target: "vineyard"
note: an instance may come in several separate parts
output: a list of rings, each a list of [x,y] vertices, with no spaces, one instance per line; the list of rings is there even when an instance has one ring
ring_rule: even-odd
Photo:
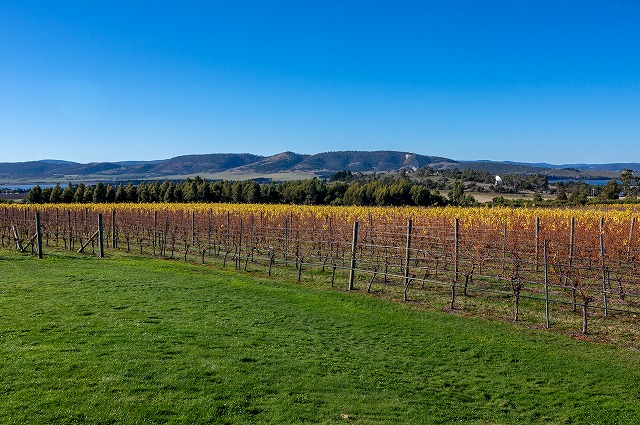
[[[271,274],[274,268],[296,270],[298,281],[311,271],[320,272],[332,286],[369,292],[390,289],[405,301],[419,301],[436,292],[448,294],[448,308],[454,309],[460,297],[502,297],[513,301],[513,319],[519,320],[521,300],[535,300],[544,311],[545,326],[549,327],[551,310],[575,311],[583,317],[582,332],[587,333],[587,319],[590,314],[606,316],[640,314],[640,237],[636,224],[640,211],[631,209],[597,208],[586,209],[420,208],[310,207],[282,205],[158,204],[86,205],[61,204],[41,206],[11,205],[0,210],[0,236],[2,246],[41,254],[48,247],[104,255],[105,249],[206,263],[216,262],[225,267],[258,270]]]

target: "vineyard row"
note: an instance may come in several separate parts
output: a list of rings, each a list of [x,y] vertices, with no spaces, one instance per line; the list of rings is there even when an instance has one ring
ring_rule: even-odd
[[[640,313],[640,244],[635,215],[593,211],[586,214],[526,214],[516,217],[510,212],[493,213],[491,209],[470,214],[463,210],[423,213],[416,209],[344,209],[255,206],[251,208],[230,206],[214,207],[186,205],[171,208],[154,205],[115,208],[97,205],[92,207],[60,205],[40,207],[9,206],[0,211],[0,237],[2,246],[37,252],[36,214],[40,224],[42,246],[100,253],[104,248],[169,258],[181,258],[204,262],[218,260],[225,266],[232,264],[238,269],[259,266],[270,273],[274,267],[295,267],[300,280],[303,270],[315,268],[331,275],[331,284],[370,291],[381,285],[395,288],[405,301],[432,291],[450,291],[450,308],[456,307],[456,297],[480,294],[512,298],[514,302],[514,319],[518,320],[520,299],[539,300],[545,309],[546,325],[549,326],[549,305],[559,305],[583,313],[583,332],[587,331],[587,311],[605,315]]]

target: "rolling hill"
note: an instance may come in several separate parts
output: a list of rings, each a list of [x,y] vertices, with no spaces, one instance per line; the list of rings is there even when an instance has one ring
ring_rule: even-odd
[[[263,156],[246,153],[222,153],[180,156],[165,160],[148,161],[96,162],[84,164],[61,160],[45,160],[13,163],[0,163],[0,184],[43,182],[145,180],[156,179],[178,179],[199,175],[210,179],[221,178],[255,178],[259,176],[280,179],[292,179],[311,176],[326,177],[338,171],[348,170],[355,173],[390,172],[402,170],[413,171],[425,166],[435,169],[452,168],[485,170],[492,173],[543,174],[550,177],[569,178],[609,178],[617,176],[624,167],[640,172],[640,164],[635,163],[554,165],[541,163],[532,164],[506,161],[461,161],[435,156],[428,156],[409,152],[387,151],[339,151],[318,153],[312,155],[284,152],[270,156]]]

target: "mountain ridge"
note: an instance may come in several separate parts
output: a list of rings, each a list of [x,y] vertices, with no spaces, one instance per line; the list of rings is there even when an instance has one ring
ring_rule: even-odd
[[[587,179],[616,177],[620,170],[627,168],[640,172],[640,163],[580,164],[567,164],[529,163],[510,161],[494,161],[488,160],[462,161],[436,156],[423,155],[418,153],[387,150],[383,151],[337,151],[312,154],[300,154],[289,151],[267,156],[244,153],[222,153],[183,155],[164,160],[142,161],[94,162],[84,164],[70,161],[50,159],[22,162],[0,162],[0,182],[13,183],[37,181],[77,181],[81,180],[106,181],[169,179],[200,175],[210,178],[228,178],[225,176],[271,176],[285,173],[290,180],[299,175],[325,177],[339,171],[348,170],[355,173],[366,173],[397,172],[401,170],[412,171],[428,166],[436,170],[447,168],[469,168],[497,174],[543,174],[550,177]]]

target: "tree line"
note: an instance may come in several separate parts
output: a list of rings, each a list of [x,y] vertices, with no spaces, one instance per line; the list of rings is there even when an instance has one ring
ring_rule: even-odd
[[[506,199],[500,195],[487,205],[520,206],[528,205],[545,206],[582,205],[589,203],[617,202],[621,196],[625,202],[636,202],[640,190],[639,179],[631,170],[622,170],[619,180],[613,179],[603,186],[596,186],[581,182],[559,182],[551,187],[545,175],[503,175],[501,185],[486,184],[495,180],[495,176],[484,171],[464,170],[457,169],[438,171],[437,178],[427,178],[428,170],[421,169],[409,176],[405,171],[395,175],[387,174],[353,174],[349,171],[343,171],[333,174],[327,181],[316,178],[293,181],[260,183],[254,180],[225,181],[211,181],[198,177],[179,182],[172,181],[110,184],[98,183],[94,185],[70,184],[63,188],[59,185],[43,189],[35,185],[28,193],[23,202],[33,204],[56,203],[252,203],[314,205],[403,206],[441,206],[450,205],[469,206],[478,204],[466,191],[505,193],[516,193],[520,190],[534,191],[533,203],[526,199]],[[556,196],[554,200],[543,200],[541,196],[542,191]]]
[[[350,182],[339,180],[324,181],[317,178],[295,181],[260,183],[253,180],[235,181],[210,181],[197,177],[180,182],[167,181],[161,182],[121,183],[116,186],[99,182],[95,185],[69,184],[64,188],[59,185],[43,189],[37,185],[32,188],[25,198],[24,202],[33,204],[56,203],[209,203],[255,203],[311,205],[416,206],[470,205],[476,202],[473,198],[464,194],[464,183],[458,182],[446,198],[437,190],[431,189],[423,183],[412,181],[404,176],[391,179],[377,179],[366,182],[355,181]]]

